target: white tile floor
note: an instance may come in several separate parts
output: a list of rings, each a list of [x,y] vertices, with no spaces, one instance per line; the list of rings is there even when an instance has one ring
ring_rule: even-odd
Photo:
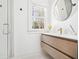
[[[30,56],[26,56],[17,58],[11,58],[14,59],[52,59],[50,56],[44,53],[45,54],[39,54]]]

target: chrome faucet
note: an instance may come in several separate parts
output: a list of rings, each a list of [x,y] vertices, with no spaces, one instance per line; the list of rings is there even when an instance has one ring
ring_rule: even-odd
[[[58,29],[58,30],[62,36],[62,28]]]

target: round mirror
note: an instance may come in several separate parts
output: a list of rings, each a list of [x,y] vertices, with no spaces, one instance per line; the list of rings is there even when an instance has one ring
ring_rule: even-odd
[[[63,21],[67,19],[70,15],[72,10],[72,1],[70,0],[57,0],[54,7],[54,14],[57,20],[62,20]]]

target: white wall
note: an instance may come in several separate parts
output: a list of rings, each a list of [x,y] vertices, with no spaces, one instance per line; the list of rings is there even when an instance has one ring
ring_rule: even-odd
[[[28,55],[35,53],[40,52],[41,48],[40,50],[40,34],[38,33],[33,33],[29,32],[31,33],[27,32],[27,25],[28,27],[27,20],[28,20],[27,17],[27,0],[14,0],[14,56],[19,56],[26,55],[30,54]],[[48,4],[48,0],[34,0],[34,2],[39,4],[47,6]],[[18,10],[21,8],[24,10],[22,11]]]

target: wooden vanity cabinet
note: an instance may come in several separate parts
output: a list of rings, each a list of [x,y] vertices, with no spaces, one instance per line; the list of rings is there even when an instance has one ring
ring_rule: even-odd
[[[55,59],[77,59],[77,40],[73,40],[71,39],[65,38],[54,36],[43,34],[41,36],[41,45],[43,50],[44,50]]]

